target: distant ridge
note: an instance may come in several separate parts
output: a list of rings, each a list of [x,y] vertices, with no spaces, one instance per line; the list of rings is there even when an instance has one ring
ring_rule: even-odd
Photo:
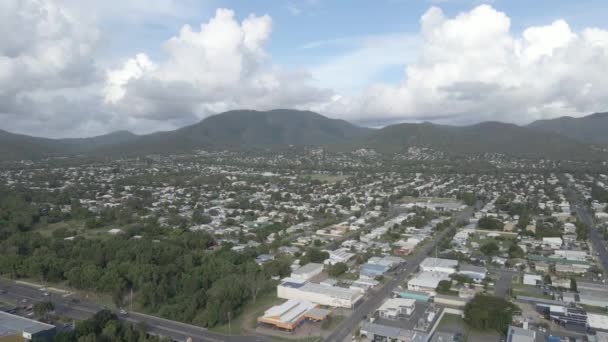
[[[197,149],[214,148],[246,149],[259,147],[270,148],[295,145],[300,146],[334,146],[346,149],[369,147],[384,153],[402,152],[405,148],[414,146],[431,148],[455,156],[489,153],[499,153],[516,157],[578,160],[583,159],[606,159],[605,155],[587,143],[570,135],[543,128],[547,122],[555,123],[551,120],[537,122],[525,127],[499,122],[484,122],[469,126],[459,126],[439,125],[427,122],[418,124],[403,123],[376,129],[360,127],[343,120],[331,119],[314,112],[282,109],[268,111],[236,110],[210,116],[197,123],[176,130],[142,135],[136,135],[127,131],[119,131],[97,137],[74,139],[47,139],[15,134],[0,130],[0,160],[34,159],[52,156],[64,156],[80,154],[108,156],[159,154],[189,152]],[[595,122],[599,126],[608,120],[608,113],[590,115],[584,120]],[[583,119],[561,118],[555,122],[567,122]]]
[[[600,145],[608,146],[608,112],[602,113],[595,113],[581,118],[563,117],[553,119],[541,120],[536,121],[526,126],[539,131],[556,133],[582,142]]]
[[[516,157],[530,158],[579,159],[593,158],[595,154],[589,146],[553,133],[539,132],[512,124],[497,122],[484,122],[469,126],[457,126],[437,125],[429,123],[417,124],[400,124],[388,126],[372,134],[365,143],[370,146],[383,151],[395,151],[404,146],[413,146],[426,147],[445,152],[455,156],[488,153],[499,153]]]

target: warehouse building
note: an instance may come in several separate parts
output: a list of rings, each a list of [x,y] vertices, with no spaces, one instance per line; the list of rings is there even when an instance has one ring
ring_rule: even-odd
[[[383,318],[392,319],[396,319],[403,316],[411,316],[415,309],[415,299],[395,298],[389,298],[378,308],[377,312],[379,317]]]
[[[286,278],[277,287],[277,294],[278,298],[303,300],[312,302],[317,304],[334,307],[353,308],[363,297],[364,292],[360,289],[354,288],[344,288],[300,281],[296,279]]]
[[[449,274],[444,272],[432,272],[426,271],[420,273],[412,279],[407,282],[408,290],[415,291],[423,291],[433,296],[437,293],[435,291],[439,283],[444,280],[450,280]]]
[[[580,290],[578,295],[579,299],[579,303],[582,304],[591,306],[604,308],[608,308],[608,298],[604,292],[589,290]]]
[[[13,337],[15,336],[20,337],[26,340],[41,339],[50,338],[55,334],[56,330],[55,326],[8,313],[0,311],[0,338],[5,337]]]
[[[513,326],[509,326],[507,338],[507,342],[536,342],[536,333],[535,331],[517,327]]]
[[[309,263],[292,272],[290,278],[299,280],[300,281],[307,281],[314,277],[322,272],[324,267],[323,264],[315,263]]]
[[[420,270],[424,272],[440,272],[450,274],[455,273],[458,266],[458,261],[456,260],[427,257],[422,262],[420,265]]]
[[[424,333],[412,330],[403,329],[396,327],[373,323],[365,321],[361,324],[360,331],[361,336],[364,336],[373,341],[384,341],[407,342],[425,342],[429,340],[429,336]]]
[[[292,331],[302,323],[307,320],[318,322],[324,320],[330,312],[327,310],[319,309],[317,304],[308,301],[296,300],[291,299],[279,305],[274,306],[265,311],[264,315],[258,318],[258,323],[271,325],[277,328]]]
[[[591,313],[587,313],[587,325],[588,329],[594,332],[608,332],[608,315],[604,315]]]

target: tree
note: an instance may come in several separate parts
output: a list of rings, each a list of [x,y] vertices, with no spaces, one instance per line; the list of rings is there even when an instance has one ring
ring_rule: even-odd
[[[490,217],[482,217],[478,222],[478,227],[482,229],[489,230],[503,230],[504,226],[504,223],[497,219]]]
[[[489,242],[481,246],[480,250],[484,255],[489,256],[494,256],[498,254],[500,250],[498,245],[494,242]]]
[[[516,244],[512,244],[509,248],[508,250],[509,258],[518,259],[520,259],[524,257],[524,252],[522,248]]]
[[[443,280],[439,282],[437,288],[436,287],[436,292],[440,294],[450,294],[452,293],[451,289],[452,283],[452,281],[448,280]]]
[[[306,254],[302,257],[300,261],[301,265],[304,265],[311,262],[316,263],[323,263],[323,261],[329,258],[329,253],[324,251],[322,251],[316,248],[309,248]]]
[[[589,227],[585,224],[578,218],[577,219],[575,223],[576,228],[577,240],[581,241],[585,241],[589,239]]]
[[[518,310],[518,307],[503,298],[499,297],[477,294],[465,307],[464,313],[465,315],[465,322],[472,328],[482,330],[496,330],[506,335],[509,326],[512,320],[513,313]]]
[[[50,311],[51,313],[54,309],[54,305],[52,302],[48,301],[44,301],[42,302],[38,302],[33,305],[33,310],[36,317],[41,318],[45,318]]]
[[[332,277],[337,277],[343,274],[348,271],[348,267],[347,264],[340,262],[336,263],[336,264],[329,266],[328,270],[328,274]]]

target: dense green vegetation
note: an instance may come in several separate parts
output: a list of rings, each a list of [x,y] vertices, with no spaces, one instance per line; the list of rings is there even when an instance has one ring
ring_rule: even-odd
[[[61,236],[44,236],[34,227],[44,221],[54,220],[54,212],[32,202],[32,198],[24,192],[8,191],[2,188],[0,203],[0,274],[14,278],[29,278],[52,283],[64,283],[77,289],[90,290],[110,294],[116,305],[121,306],[128,292],[134,291],[135,305],[142,310],[170,318],[207,326],[213,326],[225,322],[230,311],[234,317],[245,303],[256,298],[259,293],[274,286],[271,276],[286,276],[289,272],[290,260],[278,258],[259,266],[253,261],[257,255],[267,251],[268,247],[250,248],[241,253],[232,252],[230,243],[217,248],[214,239],[206,233],[178,229],[158,235],[160,228],[151,222],[144,222],[132,228],[143,237],[135,239],[126,234],[104,239],[87,239],[79,236],[73,240],[66,240]],[[313,249],[309,254],[314,261],[321,261],[326,253]]]
[[[506,335],[508,327],[512,320],[513,313],[518,310],[518,307],[503,298],[493,296],[481,295],[476,295],[466,306],[464,311],[465,315],[465,321],[471,328],[482,330],[496,330]]]
[[[497,219],[490,217],[482,217],[478,222],[478,227],[482,229],[489,230],[503,230],[504,226],[503,222]]]

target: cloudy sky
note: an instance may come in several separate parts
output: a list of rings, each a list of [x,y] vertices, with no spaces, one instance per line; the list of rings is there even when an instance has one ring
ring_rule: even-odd
[[[283,108],[311,109],[331,117],[342,118],[364,125],[374,126],[403,121],[430,121],[463,125],[491,119],[522,124],[538,119],[567,115],[578,116],[608,109],[608,5],[605,0],[497,0],[485,2],[473,0],[23,0],[1,0],[0,13],[0,129],[46,137],[82,137],[123,130],[141,133],[177,128],[219,112],[240,108],[262,109]]]

